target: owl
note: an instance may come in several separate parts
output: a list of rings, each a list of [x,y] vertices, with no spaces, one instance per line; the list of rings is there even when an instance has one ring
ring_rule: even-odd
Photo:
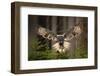
[[[43,27],[38,27],[38,35],[42,36],[44,38],[52,41],[52,49],[56,50],[55,51],[60,53],[65,52],[71,49],[71,42],[70,41],[75,38],[79,37],[82,31],[81,26],[80,28],[81,23],[80,23],[76,25],[71,28],[64,33],[59,35],[60,34],[55,34],[55,33]]]

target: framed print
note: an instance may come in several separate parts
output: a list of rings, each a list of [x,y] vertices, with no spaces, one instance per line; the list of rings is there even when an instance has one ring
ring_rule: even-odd
[[[13,2],[11,5],[11,72],[14,73],[18,74],[21,73],[32,73],[47,72],[64,71],[81,70],[92,69],[96,69],[97,67],[97,7],[87,6],[68,5],[52,4],[35,3],[19,2]]]

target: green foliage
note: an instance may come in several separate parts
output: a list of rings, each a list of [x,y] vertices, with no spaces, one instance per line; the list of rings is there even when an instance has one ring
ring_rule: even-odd
[[[80,47],[71,52],[71,54],[68,52],[62,53],[58,53],[54,51],[56,50],[50,49],[49,48],[47,43],[43,43],[43,41],[39,41],[37,38],[33,38],[31,44],[31,46],[29,46],[28,51],[28,60],[46,60],[50,59],[48,60],[53,59],[70,59],[83,58],[87,58],[87,48],[80,45]]]
[[[82,44],[80,47],[75,50],[75,58],[87,58],[88,57],[87,54],[87,48],[82,46]]]

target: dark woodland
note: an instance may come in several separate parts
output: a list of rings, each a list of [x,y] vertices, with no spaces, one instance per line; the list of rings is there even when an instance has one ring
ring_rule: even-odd
[[[44,60],[59,59],[72,59],[87,58],[88,56],[88,50],[87,48],[88,40],[87,36],[88,38],[88,29],[87,25],[88,19],[85,17],[69,17],[65,16],[67,17],[61,16],[45,16],[39,15],[41,16],[37,15],[28,15],[28,59],[29,61],[36,60]],[[81,27],[82,31],[81,35],[77,38],[79,39],[74,39],[70,41],[71,45],[71,47],[72,47],[70,51],[63,53],[59,53],[54,51],[51,46],[52,45],[52,41],[45,39],[39,35],[37,33],[37,27],[42,26],[40,27],[45,27],[45,28],[50,30],[56,34],[62,34],[72,27],[81,22],[82,23]]]

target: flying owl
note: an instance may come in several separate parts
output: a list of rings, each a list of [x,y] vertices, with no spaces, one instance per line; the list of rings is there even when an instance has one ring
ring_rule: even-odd
[[[55,51],[60,53],[65,52],[68,50],[70,50],[71,46],[71,42],[70,41],[75,38],[79,37],[82,31],[81,26],[80,28],[81,23],[80,23],[76,25],[71,28],[72,29],[66,30],[68,31],[60,35],[58,35],[51,31],[43,27],[39,27],[38,30],[38,34],[42,36],[44,38],[52,41],[53,42],[52,47],[52,49],[56,50]]]

